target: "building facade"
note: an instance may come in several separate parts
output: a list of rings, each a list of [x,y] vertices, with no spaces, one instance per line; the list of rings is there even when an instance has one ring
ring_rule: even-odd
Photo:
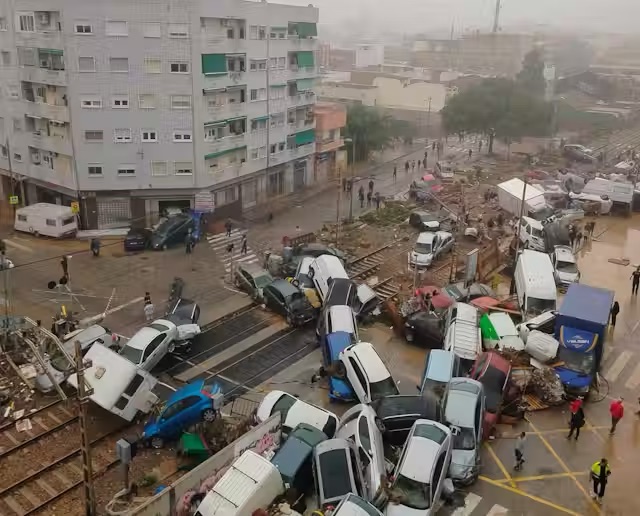
[[[347,117],[346,105],[326,102],[318,102],[314,109],[316,124],[316,148],[314,173],[316,182],[322,182],[335,179],[346,172],[346,152],[344,148],[344,141],[342,133],[346,125]]]
[[[246,208],[304,187],[313,181],[315,143],[314,94],[317,9],[239,0],[182,0],[125,2],[121,0],[0,0],[0,89],[0,166],[5,194],[14,190],[26,204],[41,201],[63,203],[81,200],[81,216],[87,227],[115,227],[134,219],[152,222],[159,212],[170,207],[193,207],[196,195],[212,197],[220,216],[236,215]]]

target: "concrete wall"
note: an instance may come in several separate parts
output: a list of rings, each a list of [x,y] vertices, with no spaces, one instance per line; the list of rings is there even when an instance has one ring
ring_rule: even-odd
[[[417,82],[411,83],[407,80],[395,79],[384,77],[379,77],[374,80],[374,85],[378,86],[377,93],[377,105],[383,107],[392,107],[402,109],[406,109],[427,110],[428,100],[431,97],[431,112],[438,112],[444,107],[446,98],[447,90],[445,86],[441,84],[422,82]]]

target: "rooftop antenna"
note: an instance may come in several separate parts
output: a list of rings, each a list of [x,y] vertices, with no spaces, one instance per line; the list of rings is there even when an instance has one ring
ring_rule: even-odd
[[[496,0],[496,3],[494,17],[492,33],[497,33],[499,28],[499,18],[501,7],[501,0]]]

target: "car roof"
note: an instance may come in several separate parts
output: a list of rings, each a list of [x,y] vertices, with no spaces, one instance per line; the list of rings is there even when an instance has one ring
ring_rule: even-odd
[[[170,404],[182,399],[188,396],[195,395],[200,395],[200,394],[205,386],[205,380],[196,380],[187,384],[176,391],[168,398],[167,403]],[[211,393],[215,394],[216,393],[221,392],[221,388],[216,382],[211,389]]]
[[[337,360],[340,353],[352,344],[351,337],[350,333],[341,331],[330,333],[326,338],[327,344],[329,349],[332,360]]]
[[[472,320],[477,320],[478,316],[478,312],[477,308],[470,304],[462,302],[456,302],[453,306],[457,309],[456,320],[463,320],[467,321]]]
[[[264,274],[268,274],[268,272],[264,268],[259,265],[255,263],[241,263],[240,268],[253,275]]]
[[[495,330],[500,337],[511,335],[518,335],[515,324],[511,318],[507,313],[503,312],[494,312],[487,315]]]
[[[572,263],[576,262],[575,256],[571,249],[567,246],[559,246],[554,246],[554,252],[557,258],[563,261]]]
[[[332,317],[344,317],[353,318],[353,311],[351,307],[347,305],[333,305],[329,307],[329,312]]]
[[[455,356],[453,352],[438,349],[434,349],[429,352],[427,356],[427,363],[426,378],[427,378],[437,381],[445,382],[449,381],[453,367]]]
[[[417,242],[418,243],[432,243],[435,237],[435,233],[431,232],[422,232],[418,235]]]
[[[377,382],[388,378],[390,375],[389,371],[371,343],[361,342],[351,346],[351,352],[356,355],[365,367],[367,371],[367,375],[371,382]]]
[[[439,451],[442,445],[431,439],[424,437],[417,436],[413,432],[407,442],[407,449],[405,453],[405,458],[400,469],[401,474],[411,479],[430,483],[431,471],[434,465]],[[416,431],[418,426],[430,426],[435,427],[449,434],[450,432],[445,426],[432,421],[422,419],[415,422],[412,432]],[[431,466],[427,469],[427,465]]]
[[[429,419],[438,417],[439,411],[438,399],[431,395],[404,395],[394,395],[386,396],[374,401],[372,405],[378,416],[383,419],[412,415],[423,417]]]
[[[279,291],[286,297],[288,297],[293,294],[300,291],[289,282],[283,279],[277,279],[272,282],[270,286],[275,288]]]
[[[451,383],[448,391],[445,412],[445,418],[448,423],[454,425],[469,428],[474,426],[476,404],[479,390],[474,393],[465,388],[461,389],[456,387],[459,385],[464,387],[463,384],[455,384]]]
[[[437,231],[435,234],[441,238],[447,238],[452,236],[452,233],[445,231]]]
[[[146,326],[137,331],[125,344],[130,347],[135,349],[144,350],[149,343],[157,336],[161,333],[157,330]]]
[[[543,224],[537,220],[530,217],[524,216],[521,218],[525,221],[535,229],[542,230],[543,230]]]

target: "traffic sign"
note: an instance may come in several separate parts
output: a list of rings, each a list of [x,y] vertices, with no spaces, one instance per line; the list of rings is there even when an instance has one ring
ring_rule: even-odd
[[[79,202],[71,202],[71,207],[72,213],[77,214],[80,212]]]
[[[19,197],[15,195],[11,195],[13,196],[9,196],[9,201],[10,205],[15,205],[19,204]]]

